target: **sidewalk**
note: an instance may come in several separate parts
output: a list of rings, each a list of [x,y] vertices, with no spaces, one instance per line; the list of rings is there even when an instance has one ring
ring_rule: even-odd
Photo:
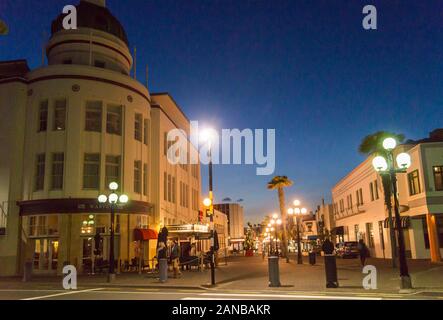
[[[165,283],[160,283],[157,274],[149,274],[123,273],[116,276],[116,280],[112,283],[108,283],[105,275],[85,276],[81,274],[78,278],[78,287],[125,287],[188,290],[234,290],[280,292],[292,291],[303,292],[326,292],[343,293],[347,292],[376,293],[398,293],[399,289],[398,270],[392,268],[389,260],[375,259],[368,259],[367,263],[376,266],[378,275],[378,289],[369,291],[362,288],[362,280],[366,276],[363,272],[358,259],[337,259],[338,277],[340,287],[336,289],[326,289],[323,257],[317,257],[317,264],[313,266],[309,265],[306,258],[303,265],[296,264],[295,257],[291,256],[290,263],[286,263],[284,259],[280,260],[280,272],[281,288],[268,288],[268,272],[267,259],[263,260],[261,256],[247,257],[236,256],[238,257],[230,257],[227,266],[222,262],[216,270],[216,287],[210,287],[210,270],[198,271],[184,271],[181,277],[177,279],[171,278]],[[432,264],[428,261],[409,260],[408,263],[414,291],[439,292],[443,293],[443,264]],[[62,287],[62,277],[58,276],[34,276],[30,283],[23,283],[20,278],[6,278],[0,279],[0,288],[18,288],[30,286],[35,287]]]

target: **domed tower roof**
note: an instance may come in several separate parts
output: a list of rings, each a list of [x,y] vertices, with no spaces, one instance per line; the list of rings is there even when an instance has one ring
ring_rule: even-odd
[[[104,5],[104,1],[94,0],[81,0],[79,4],[76,6],[77,10],[77,24],[78,28],[90,28],[106,32],[117,37],[125,43],[129,48],[129,44],[125,30],[121,24]],[[53,21],[51,29],[52,35],[59,31],[64,30],[63,25],[63,20],[66,15],[62,13]]]

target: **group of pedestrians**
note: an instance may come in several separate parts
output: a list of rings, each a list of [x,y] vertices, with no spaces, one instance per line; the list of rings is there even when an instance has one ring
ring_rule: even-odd
[[[180,267],[180,261],[181,251],[180,246],[177,240],[175,238],[171,243],[168,251],[168,247],[167,245],[164,241],[158,242],[157,250],[157,254],[156,256],[158,261],[161,259],[169,259],[169,263],[172,265],[173,272],[174,274],[174,278],[177,278],[181,276]],[[157,266],[159,265],[158,263]]]

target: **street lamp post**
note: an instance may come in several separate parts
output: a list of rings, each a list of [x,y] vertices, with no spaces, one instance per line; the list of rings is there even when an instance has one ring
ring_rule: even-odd
[[[401,225],[401,219],[399,211],[399,205],[397,191],[397,180],[396,173],[405,173],[407,168],[409,168],[411,164],[411,159],[408,153],[401,153],[396,156],[397,169],[395,166],[393,152],[397,144],[395,139],[391,138],[386,138],[383,142],[383,146],[386,151],[386,158],[382,156],[376,156],[373,160],[372,164],[376,171],[381,175],[389,175],[392,185],[392,190],[394,197],[394,204],[395,224],[397,232],[398,244],[398,253],[400,268],[400,289],[411,289],[412,285],[410,276],[408,272],[408,268],[405,251],[405,245],[403,231]],[[392,254],[394,260],[394,251]]]
[[[270,219],[271,231],[274,231],[275,253],[277,257],[279,256],[278,243],[278,226],[282,224],[282,220],[278,218],[278,214],[274,213],[271,220]]]
[[[213,218],[214,212],[213,206],[214,202],[213,191],[213,172],[212,149],[212,140],[213,138],[212,129],[207,129],[202,133],[201,137],[203,141],[207,141],[208,145],[208,156],[209,160],[208,169],[209,170],[208,174],[209,184],[209,197],[207,203],[209,204],[208,207],[207,212],[209,212],[210,221],[212,237],[212,241],[214,241],[214,234],[215,236],[214,227],[214,222]],[[214,246],[211,246],[210,251],[211,258],[210,262],[211,272],[211,285],[215,285],[215,253]]]
[[[303,264],[303,261],[301,249],[300,226],[300,221],[301,215],[303,215],[307,213],[307,209],[305,208],[300,208],[300,201],[298,200],[294,200],[293,205],[294,203],[294,208],[289,208],[288,210],[288,214],[293,217],[295,225],[296,223],[297,241],[297,263],[299,264]]]
[[[281,225],[282,221],[283,220],[279,219],[277,214],[273,214],[269,222],[267,230],[269,230],[269,238],[272,239],[271,232],[274,232],[275,251],[269,255],[268,259],[269,287],[280,287],[279,264],[279,255],[277,243],[278,239],[277,229],[279,225]]]
[[[108,282],[112,282],[115,278],[115,267],[114,246],[115,230],[114,226],[115,222],[115,207],[117,203],[126,204],[128,201],[128,196],[124,194],[118,196],[116,192],[118,188],[118,184],[115,182],[111,182],[109,185],[109,189],[111,190],[111,194],[109,196],[103,195],[98,196],[98,202],[103,204],[109,201],[111,213],[110,222],[110,238],[109,265]]]

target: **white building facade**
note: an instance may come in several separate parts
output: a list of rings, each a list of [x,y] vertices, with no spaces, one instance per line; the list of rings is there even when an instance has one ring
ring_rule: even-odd
[[[398,196],[407,256],[414,259],[430,259],[435,262],[440,261],[443,253],[443,129],[437,129],[431,133],[429,138],[418,141],[410,141],[396,148],[394,153],[407,152],[411,156],[412,164],[406,173],[397,173],[398,183]],[[382,183],[380,176],[372,167],[372,157],[369,157],[333,187],[332,192],[334,219],[336,225],[333,231],[336,241],[356,241],[363,239],[371,252],[371,256],[381,258],[392,258],[390,238],[388,215],[384,202],[384,197]]]
[[[0,276],[21,274],[25,262],[32,262],[35,273],[60,273],[64,264],[73,264],[81,271],[86,271],[90,266],[95,246],[94,233],[101,234],[100,245],[101,259],[106,260],[109,252],[109,206],[97,204],[97,195],[109,193],[108,183],[115,180],[119,185],[118,193],[126,193],[131,201],[126,205],[117,207],[115,248],[120,267],[140,254],[134,231],[138,229],[151,229],[157,231],[164,225],[198,222],[200,199],[200,164],[172,165],[167,161],[165,151],[165,135],[170,129],[178,128],[189,134],[189,121],[169,94],[150,94],[147,87],[130,76],[133,61],[124,29],[104,5],[104,1],[82,1],[77,5],[78,30],[63,30],[62,25],[63,14],[52,22],[52,35],[46,47],[48,65],[30,71],[25,60],[0,62],[0,109],[3,116],[0,120],[0,137],[5,156],[0,159]],[[155,250],[155,240],[145,247],[145,256],[153,257]],[[185,153],[196,152],[189,142]]]

